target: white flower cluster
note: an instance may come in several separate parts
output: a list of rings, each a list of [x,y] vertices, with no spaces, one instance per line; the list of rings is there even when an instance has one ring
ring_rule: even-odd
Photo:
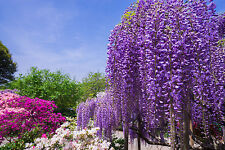
[[[0,139],[0,147],[1,147],[8,143],[9,143],[9,139],[3,138],[4,139]],[[15,137],[12,137],[14,138],[10,138],[10,141],[14,141],[19,138]],[[0,148],[0,149],[1,149],[2,148]]]
[[[99,98],[101,98],[105,96],[107,94],[104,92],[98,92],[96,96]]]
[[[44,149],[49,150],[53,149],[55,150],[59,149],[70,150],[108,150],[110,143],[105,140],[99,139],[96,135],[96,134],[99,129],[100,128],[95,128],[80,130],[82,131],[68,129],[69,125],[70,127],[70,122],[65,122],[61,127],[56,130],[56,133],[52,138],[48,139],[47,137],[37,138],[34,143],[26,143],[26,149],[29,150],[35,150]]]

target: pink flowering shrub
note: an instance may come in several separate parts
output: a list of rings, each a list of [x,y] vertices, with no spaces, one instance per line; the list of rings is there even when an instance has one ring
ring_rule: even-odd
[[[25,109],[23,108],[12,108],[8,106],[7,100],[12,99],[18,98],[21,97],[17,94],[13,92],[15,91],[11,90],[3,90],[5,91],[0,91],[0,115],[3,115],[6,111],[11,112],[17,112],[19,113],[25,111]]]
[[[16,95],[15,93],[4,92],[0,92],[0,138],[7,137],[19,137],[24,133],[36,127],[39,127],[43,133],[46,132],[54,132],[65,120],[65,118],[59,113],[57,114],[53,113],[53,112],[56,107],[56,106],[53,101],[49,101],[36,98],[34,99],[28,98],[30,97]]]

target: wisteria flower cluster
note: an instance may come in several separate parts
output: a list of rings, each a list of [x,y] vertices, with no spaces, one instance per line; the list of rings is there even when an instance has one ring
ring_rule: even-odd
[[[97,134],[98,136],[109,140],[112,138],[113,130],[117,128],[119,125],[120,121],[117,116],[119,114],[115,108],[114,110],[112,96],[110,91],[109,90],[107,91],[98,93],[96,98],[88,99],[87,98],[86,102],[82,102],[77,108],[77,123],[78,129],[83,129],[87,128],[89,123],[93,120],[94,126],[99,128],[99,130]]]
[[[0,138],[7,138],[18,137],[22,136],[25,132],[29,131],[36,127],[40,128],[42,132],[54,132],[64,121],[65,123],[65,119],[61,114],[57,113],[59,114],[52,113],[56,107],[56,106],[53,101],[49,101],[36,98],[34,99],[24,96],[20,96],[14,93],[8,92],[1,92],[0,97],[0,113]]]
[[[75,125],[75,130],[71,130],[71,128],[74,128],[74,124],[68,121],[63,124],[57,129],[55,134],[50,138],[49,139],[46,135],[42,135],[42,137],[35,140],[35,143],[26,143],[27,150],[32,150],[47,149],[45,150],[51,149],[55,149],[74,150],[74,149],[81,150],[87,150],[85,149],[92,150],[108,150],[111,143],[106,141],[106,140],[99,139],[96,135],[96,134],[99,129],[100,128],[89,128],[91,129],[86,128],[82,130],[77,130]]]
[[[188,148],[189,142],[189,134],[194,122],[197,124],[201,131],[201,142],[206,143],[212,139],[211,135],[210,126],[214,122],[224,125],[224,97],[225,93],[224,88],[224,78],[225,58],[224,47],[218,46],[218,42],[224,37],[224,16],[217,15],[215,11],[215,5],[212,1],[200,0],[192,0],[184,2],[181,0],[140,0],[128,8],[123,15],[121,23],[115,26],[109,38],[107,67],[106,71],[112,93],[113,99],[108,99],[109,103],[120,115],[111,115],[112,119],[116,116],[117,120],[121,119],[124,129],[124,133],[129,132],[129,128],[135,124],[131,123],[136,119],[136,127],[143,135],[160,133],[161,140],[163,140],[163,134],[169,131],[172,149],[175,149],[176,137],[179,137],[180,143],[185,143],[184,147]]]

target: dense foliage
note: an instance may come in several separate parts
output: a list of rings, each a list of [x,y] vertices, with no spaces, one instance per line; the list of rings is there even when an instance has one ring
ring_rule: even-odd
[[[16,71],[16,64],[17,63],[13,62],[11,54],[10,54],[8,49],[5,45],[4,46],[0,40],[0,85],[8,82],[9,81],[13,80],[14,79],[14,75],[13,75]]]
[[[37,98],[55,101],[56,106],[58,106],[58,107],[57,111],[60,112],[65,115],[75,115],[75,112],[70,110],[70,108],[76,107],[78,100],[80,97],[80,89],[76,82],[70,79],[71,78],[67,75],[63,75],[60,71],[56,72],[49,72],[51,71],[44,69],[42,70],[32,67],[30,73],[26,75],[22,75],[8,85],[10,89],[15,89],[19,90],[19,94],[33,98],[39,97]]]
[[[85,103],[81,103],[78,108],[78,125],[83,128],[87,123],[90,118],[94,118],[96,126],[101,128],[106,136],[110,134],[114,128],[122,123],[125,137],[127,139],[129,133],[131,138],[141,138],[148,143],[155,144],[168,145],[168,140],[163,136],[169,132],[171,149],[181,148],[186,149],[190,149],[189,142],[192,147],[194,142],[199,144],[202,148],[214,148],[214,142],[218,145],[223,143],[221,140],[224,132],[218,131],[225,126],[224,79],[225,58],[224,49],[224,45],[217,45],[224,39],[224,15],[217,15],[215,12],[215,4],[212,2],[208,3],[204,0],[188,1],[184,2],[180,0],[140,0],[128,8],[125,12],[122,18],[122,22],[114,28],[109,39],[110,42],[108,46],[107,78],[109,79],[109,90],[106,92],[108,96],[102,98],[102,100],[89,100]]]
[[[25,149],[26,146],[25,143],[33,143],[35,139],[41,137],[42,135],[42,130],[37,127],[33,128],[32,130],[28,131],[27,131],[19,138],[16,137],[12,140],[10,142],[6,140],[2,142],[2,145],[0,145],[0,150],[20,150]]]
[[[0,139],[5,138],[10,140],[11,139],[15,137],[22,137],[24,133],[28,132],[37,127],[40,129],[40,133],[51,133],[55,131],[65,120],[65,118],[61,116],[61,114],[57,114],[53,113],[53,112],[56,107],[56,106],[53,101],[48,101],[36,98],[34,99],[24,96],[20,96],[14,93],[13,92],[13,91],[6,90],[4,91],[0,91]]]
[[[83,78],[81,83],[80,84],[82,95],[81,93],[82,97],[81,95],[81,100],[84,101],[88,98],[91,98],[96,97],[97,93],[100,92],[104,91],[106,87],[106,81],[105,77],[102,73],[96,72],[97,73],[90,72],[87,77]]]

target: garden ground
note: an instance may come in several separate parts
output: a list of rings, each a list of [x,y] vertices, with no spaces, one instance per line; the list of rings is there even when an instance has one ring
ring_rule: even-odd
[[[169,150],[170,148],[166,146],[151,145],[147,144],[146,146],[145,143],[142,143],[141,146],[141,150]],[[132,150],[137,150],[138,148],[137,140],[135,139],[133,144],[129,144],[129,148],[127,149]],[[115,133],[118,138],[123,138],[124,136],[123,137],[123,132],[121,131],[116,131],[116,133]]]

